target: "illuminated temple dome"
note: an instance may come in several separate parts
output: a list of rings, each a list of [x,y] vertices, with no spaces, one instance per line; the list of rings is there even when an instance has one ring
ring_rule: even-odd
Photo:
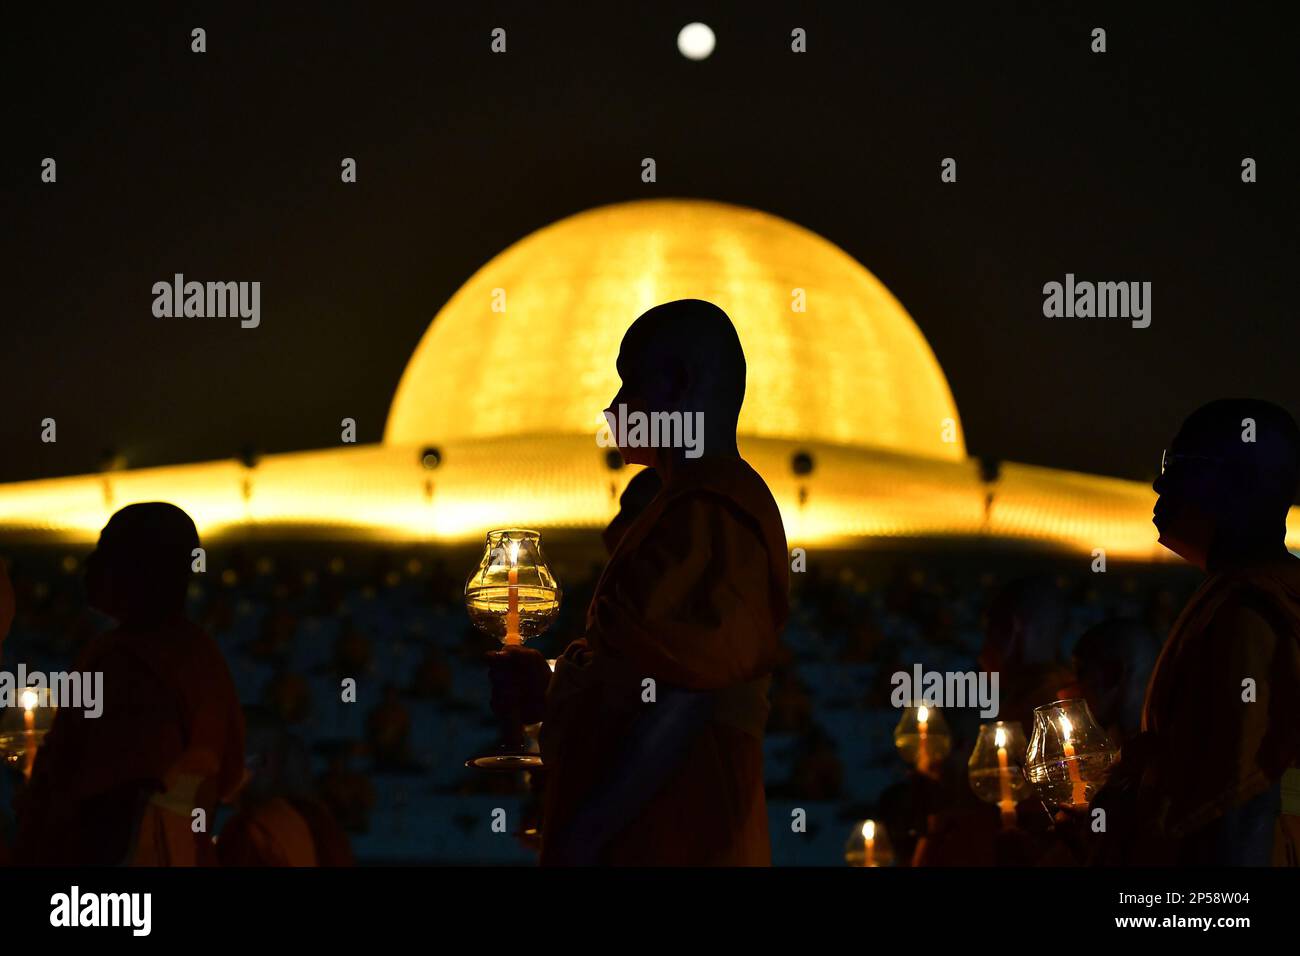
[[[1146,484],[1007,462],[989,471],[967,456],[958,413],[941,367],[915,322],[878,279],[834,244],[790,222],[752,209],[696,200],[650,200],[606,206],[572,216],[527,235],[480,268],[435,316],[396,388],[383,443],[266,456],[253,466],[231,460],[0,484],[0,535],[11,540],[92,541],[114,511],[134,501],[169,500],[191,513],[207,541],[227,535],[318,536],[391,542],[480,540],[492,527],[529,526],[552,532],[590,532],[608,523],[633,469],[617,466],[595,439],[601,413],[618,388],[614,361],[625,328],[646,308],[677,298],[707,298],[732,316],[748,358],[747,395],[740,422],[740,450],[772,487],[792,546],[868,546],[885,540],[1014,542],[1084,554],[1101,548],[1114,557],[1166,560],[1150,521],[1154,494]],[[1300,516],[1293,510],[1288,545],[1300,551]]]
[[[443,307],[419,344],[401,380],[388,419],[385,441],[391,444],[552,434],[594,435],[600,414],[619,387],[613,361],[624,333],[635,317],[657,304],[681,298],[705,299],[718,305],[733,319],[748,361],[747,394],[740,421],[740,435],[864,446],[955,461],[965,458],[957,410],[942,369],[914,321],[879,280],[837,246],[791,222],[751,209],[696,200],[652,200],[605,206],[573,216],[532,233],[485,264]]]

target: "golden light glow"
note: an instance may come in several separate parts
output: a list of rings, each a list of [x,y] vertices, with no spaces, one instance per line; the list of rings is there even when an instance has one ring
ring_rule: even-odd
[[[596,530],[612,519],[634,468],[611,471],[594,437],[600,412],[617,390],[615,360],[622,335],[635,316],[658,302],[691,295],[717,301],[734,319],[749,361],[747,397],[740,424],[740,451],[766,481],[778,503],[791,546],[856,546],[900,538],[1034,543],[1085,555],[1102,548],[1111,559],[1176,560],[1157,543],[1151,517],[1156,495],[1143,483],[1009,463],[987,484],[976,460],[967,458],[955,404],[940,366],[911,317],[874,276],[835,245],[792,223],[754,210],[704,201],[652,200],[591,209],[537,231],[490,260],[447,302],[417,347],[392,402],[384,444],[264,456],[252,470],[233,460],[0,484],[0,536],[46,541],[92,542],[113,512],[132,502],[171,500],[192,516],[206,541],[249,531],[391,542],[480,540],[495,527]],[[1300,554],[1300,509],[1292,509],[1287,545]],[[800,451],[813,456],[814,472],[796,476],[791,461]],[[806,295],[807,311],[791,310],[795,289]]]
[[[913,319],[878,279],[837,246],[798,225],[756,210],[700,200],[647,200],[595,208],[542,228],[506,249],[473,275],[436,316],[404,372],[390,410],[385,437],[386,444],[438,443],[515,435],[594,434],[600,414],[619,387],[615,363],[621,339],[635,317],[652,306],[678,298],[703,298],[718,304],[733,320],[748,358],[747,393],[739,428],[741,435],[879,448],[949,461],[963,461],[965,450],[957,409],[943,371]],[[797,290],[802,291],[807,311],[795,311]]]
[[[26,712],[31,712],[36,708],[39,702],[39,696],[36,690],[29,688],[25,688],[20,696],[20,704]]]
[[[250,472],[233,460],[0,485],[0,533],[11,538],[84,543],[93,541],[114,511],[136,501],[170,500],[192,515],[205,540],[218,540],[237,529],[398,542],[481,540],[488,530],[504,527],[592,530],[604,527],[617,511],[618,497],[637,469],[608,470],[602,449],[590,438],[577,435],[497,439],[445,444],[441,466],[430,473],[420,465],[420,446],[364,446],[267,456]],[[1158,543],[1150,519],[1156,495],[1145,484],[1007,463],[992,488],[981,481],[977,461],[947,462],[845,447],[751,438],[741,442],[742,453],[767,481],[779,505],[791,546],[856,546],[875,540],[930,538],[977,542],[988,538],[1042,544],[1085,555],[1102,547],[1110,558],[1174,560]],[[806,479],[793,474],[790,461],[796,451],[812,452],[817,466]],[[1288,544],[1300,552],[1300,511],[1292,510]],[[807,487],[807,500],[800,505],[799,487]]]
[[[872,841],[875,837],[875,824],[873,820],[868,820],[863,823],[861,830],[861,834],[866,841]]]
[[[928,707],[923,705],[917,708],[916,721],[918,725],[924,725],[928,723],[929,715]]]
[[[1004,728],[999,727],[995,729],[995,746],[998,748],[1006,748],[1007,736]]]

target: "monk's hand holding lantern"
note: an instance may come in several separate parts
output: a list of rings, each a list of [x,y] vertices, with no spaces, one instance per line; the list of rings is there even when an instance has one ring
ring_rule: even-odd
[[[492,652],[491,656],[502,658],[498,663],[508,663],[524,642],[543,633],[558,614],[562,593],[543,555],[538,531],[507,529],[489,532],[483,557],[465,585],[465,599],[471,621],[477,628],[499,639],[504,646],[504,651]],[[511,771],[541,766],[541,756],[524,746],[523,717],[518,700],[500,710],[493,701],[502,722],[500,742],[466,761],[466,765],[490,770]],[[517,661],[523,667],[531,662],[520,652]],[[545,660],[530,650],[526,657],[537,657],[545,668]],[[521,675],[527,685],[531,675]]]
[[[1034,726],[1026,759],[1025,774],[1045,804],[1062,809],[1084,810],[1104,783],[1118,754],[1106,734],[1096,722],[1084,699],[1071,699],[1058,701],[1034,710]]]

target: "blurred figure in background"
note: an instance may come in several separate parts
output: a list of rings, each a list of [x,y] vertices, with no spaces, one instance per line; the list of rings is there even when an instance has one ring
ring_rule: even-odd
[[[253,711],[248,725],[249,777],[239,796],[238,810],[222,829],[216,841],[217,856],[222,866],[269,866],[297,867],[353,865],[353,858],[347,835],[328,808],[315,796],[306,746],[268,714]]]
[[[286,664],[282,662],[276,666],[276,670],[264,686],[261,694],[262,704],[286,724],[300,724],[310,717],[312,709],[312,697],[310,685],[304,676],[290,670]]]
[[[1032,730],[1034,709],[1060,699],[1080,696],[1075,676],[1062,659],[1062,644],[1066,628],[1065,604],[1054,579],[1044,576],[1031,576],[1011,582],[996,595],[986,612],[985,640],[978,660],[982,671],[999,673],[1000,720],[1020,722],[1027,736]]]
[[[1147,627],[1137,621],[1125,619],[1110,619],[1093,626],[1081,636],[1074,650],[1074,662],[1080,688],[1094,716],[1118,748],[1140,732],[1141,716],[1148,681],[1160,649],[1160,643]]]
[[[214,862],[209,834],[192,830],[192,814],[199,809],[210,822],[218,803],[230,799],[243,779],[244,723],[229,668],[215,642],[183,613],[198,536],[192,520],[176,506],[158,502],[129,505],[112,516],[86,566],[86,588],[91,604],[117,621],[117,628],[92,640],[74,670],[103,673],[103,713],[94,719],[81,710],[61,707],[37,757],[30,784],[19,801],[17,859],[25,863],[187,865]]]
[[[373,784],[365,775],[349,768],[347,752],[339,752],[331,757],[328,768],[317,780],[317,793],[339,823],[348,833],[363,834],[369,830],[370,816],[376,803],[376,794]]]
[[[410,771],[414,764],[410,746],[411,716],[402,702],[397,686],[384,685],[382,701],[366,716],[366,737],[370,754],[377,771]]]

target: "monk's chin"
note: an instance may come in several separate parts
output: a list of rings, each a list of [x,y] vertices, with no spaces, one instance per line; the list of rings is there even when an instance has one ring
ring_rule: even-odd
[[[655,461],[653,449],[646,448],[626,449],[618,449],[625,464],[652,467],[655,465]]]
[[[1158,543],[1190,564],[1204,570],[1206,562],[1202,551],[1162,532],[1158,535]]]

